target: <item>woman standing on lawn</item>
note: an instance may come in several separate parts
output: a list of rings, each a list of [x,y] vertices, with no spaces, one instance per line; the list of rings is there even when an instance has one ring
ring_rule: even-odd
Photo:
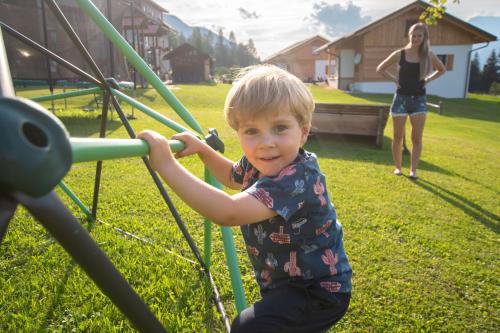
[[[421,23],[417,23],[409,28],[409,43],[404,47],[395,51],[379,64],[376,71],[397,84],[397,90],[391,106],[394,132],[393,137],[392,150],[395,166],[394,175],[401,175],[402,155],[402,147],[405,130],[405,124],[408,116],[412,127],[411,137],[412,143],[410,179],[417,179],[416,172],[422,149],[422,139],[427,111],[425,86],[429,83],[445,73],[445,67],[435,54],[431,52],[427,25]],[[398,75],[394,75],[387,70],[392,64],[398,64]]]

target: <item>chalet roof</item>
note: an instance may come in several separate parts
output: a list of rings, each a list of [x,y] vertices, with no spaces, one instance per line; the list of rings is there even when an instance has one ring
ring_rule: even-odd
[[[303,45],[314,40],[315,39],[321,39],[324,43],[329,42],[329,40],[319,35],[317,35],[310,38],[300,41],[289,46],[282,50],[277,52],[266,58],[262,61],[264,62],[268,61],[276,57],[286,54]]]
[[[355,37],[357,37],[382,24],[386,21],[405,12],[418,8],[425,9],[432,5],[420,0],[417,0],[400,9],[385,16],[359,29],[348,35],[341,37],[326,44],[317,49],[316,51],[322,51],[332,46],[338,45],[343,42]],[[498,37],[458,18],[446,12],[443,16],[442,20],[447,20],[452,23],[473,34],[477,37],[477,43],[483,42],[496,41]]]
[[[156,1],[154,0],[141,0],[149,3],[153,6],[156,7],[157,10],[168,13],[168,11],[160,4]]]
[[[204,58],[208,58],[212,59],[208,54],[196,48],[190,44],[188,43],[183,43],[183,44],[174,49],[168,53],[162,58],[165,59],[170,59],[175,58],[175,57],[184,55],[188,52],[195,50],[198,54]]]

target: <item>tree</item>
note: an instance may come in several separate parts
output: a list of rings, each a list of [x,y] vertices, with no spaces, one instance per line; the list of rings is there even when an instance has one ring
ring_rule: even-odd
[[[195,27],[192,31],[192,33],[190,37],[189,42],[192,46],[199,50],[202,50],[203,48],[202,41],[202,37],[201,32],[199,27]]]
[[[224,36],[222,28],[220,28],[218,34],[215,49],[216,66],[221,66],[228,67],[227,64],[227,52],[225,44]]]
[[[206,51],[204,51],[210,55],[210,56],[214,57],[215,55],[215,50],[214,46],[215,40],[215,34],[210,30],[209,30],[205,38]]]
[[[238,60],[238,46],[237,41],[235,35],[233,31],[230,31],[229,37],[230,49],[229,55],[230,61],[230,66],[236,65],[237,66],[241,66]]]
[[[183,36],[185,35],[181,33],[178,38],[179,44],[180,45],[181,45],[187,42],[187,40],[185,36]]]
[[[174,49],[180,45],[179,40],[179,36],[176,34],[169,34],[168,37],[169,48]]]
[[[250,65],[250,56],[247,48],[243,43],[242,45],[241,43],[237,45],[236,56],[237,60],[237,64],[241,67],[246,67]]]
[[[428,6],[424,12],[420,15],[419,19],[428,25],[433,25],[437,23],[439,19],[441,19],[444,14],[446,10],[446,6],[447,0],[430,0],[430,6]],[[459,3],[461,0],[453,0],[453,3]]]
[[[475,53],[474,58],[471,62],[469,78],[469,84],[468,91],[471,92],[476,92],[481,90],[481,73],[482,75],[479,65],[479,58],[478,53]]]
[[[481,79],[482,86],[485,92],[489,92],[491,85],[495,82],[500,82],[499,71],[500,67],[497,63],[497,55],[494,49],[491,54],[488,58],[486,63],[483,68]]]

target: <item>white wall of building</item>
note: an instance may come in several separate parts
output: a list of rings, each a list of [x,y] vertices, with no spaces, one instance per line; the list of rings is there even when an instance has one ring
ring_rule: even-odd
[[[469,68],[468,59],[468,55],[473,45],[449,45],[443,46],[437,45],[439,46],[432,46],[432,50],[434,54],[454,54],[453,69],[447,71],[444,75],[428,84],[427,89],[427,93],[431,95],[435,95],[447,98],[464,98],[467,84],[467,75]]]
[[[313,79],[317,79],[326,80],[327,77],[326,68],[328,65],[328,60],[316,60],[315,63],[315,78]]]
[[[444,75],[428,84],[426,90],[428,95],[434,95],[446,98],[464,98],[467,84],[467,74],[469,69],[468,58],[472,45],[435,45],[431,47],[434,54],[454,54],[453,66],[452,70],[448,70]],[[385,82],[357,82],[353,84],[353,91],[372,93],[386,93],[390,94],[394,93],[396,89],[396,85],[391,82],[387,81]]]

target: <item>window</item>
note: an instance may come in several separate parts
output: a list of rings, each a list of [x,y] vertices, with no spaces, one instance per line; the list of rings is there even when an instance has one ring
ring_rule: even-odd
[[[50,72],[53,73],[57,73],[58,71],[58,63],[55,62],[51,60],[49,60],[49,64]]]
[[[445,65],[446,69],[446,70],[450,71],[453,70],[453,66],[454,56],[453,54],[437,54],[438,59]]]

